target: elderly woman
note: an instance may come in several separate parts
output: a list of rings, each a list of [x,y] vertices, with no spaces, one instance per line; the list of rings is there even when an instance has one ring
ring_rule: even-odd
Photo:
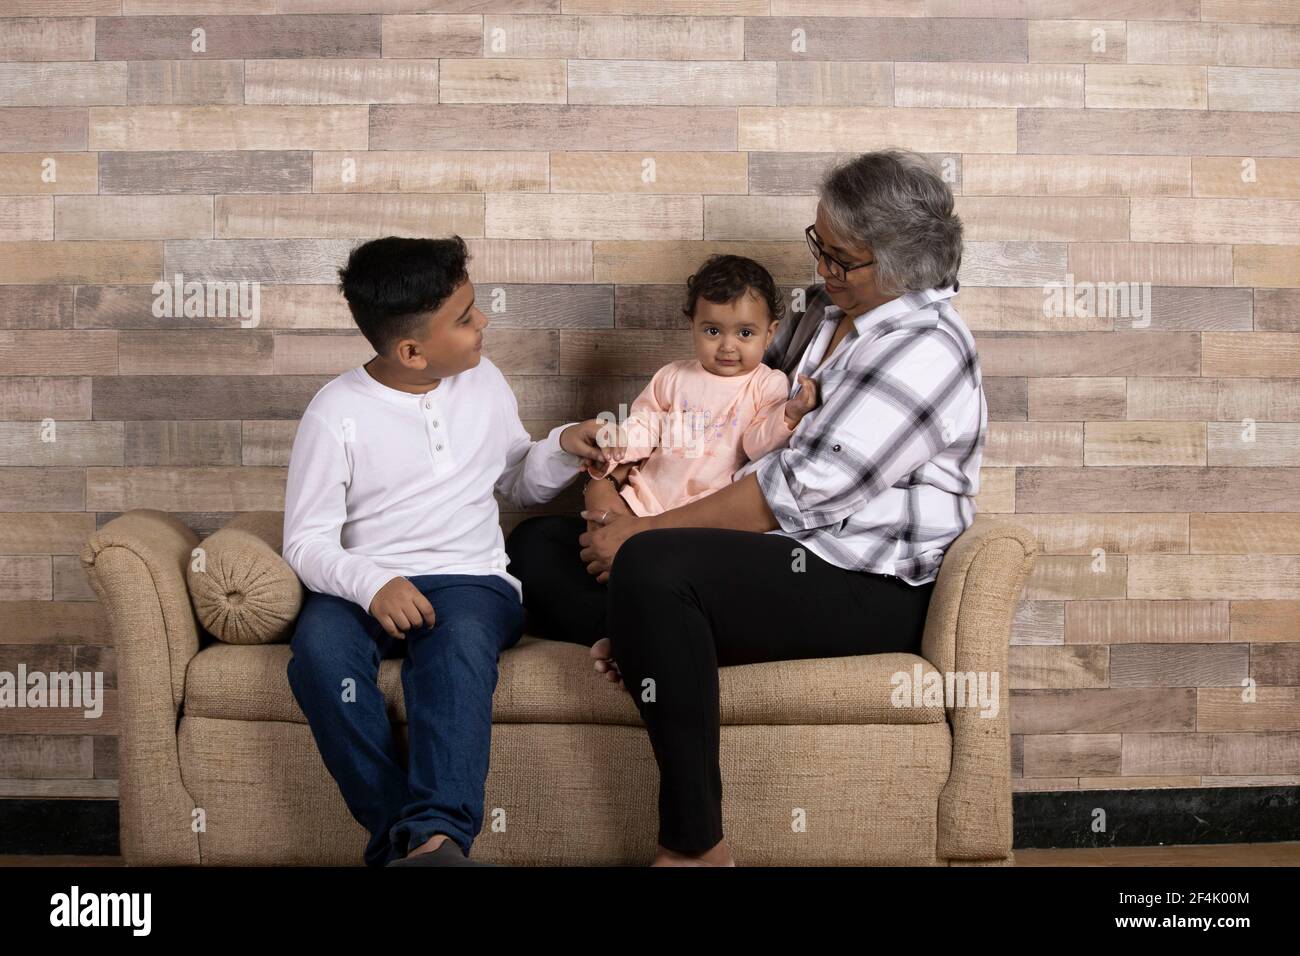
[[[645,723],[660,771],[658,865],[735,865],[723,834],[718,667],[779,660],[918,651],[934,583],[946,548],[972,522],[987,415],[974,341],[950,302],[958,287],[963,231],[948,187],[923,156],[894,150],[863,154],[831,168],[820,184],[816,220],[805,232],[823,283],[809,287],[803,316],[781,327],[763,359],[796,381],[801,373],[817,381],[820,404],[800,422],[787,446],[741,468],[732,485],[654,517],[611,516],[589,503],[590,532],[578,517],[544,516],[520,523],[506,544],[536,633],[552,638],[593,644],[596,668],[631,691]]]

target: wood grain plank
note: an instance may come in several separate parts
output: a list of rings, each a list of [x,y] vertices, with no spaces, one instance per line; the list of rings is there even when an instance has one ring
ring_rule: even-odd
[[[792,49],[792,31],[803,31],[806,51],[816,51],[817,58],[837,61],[960,62],[1025,63],[1028,56],[1028,36],[1024,21],[946,17],[923,18],[855,16],[851,18],[827,16],[823,6],[814,11],[805,11],[803,16],[748,17],[744,22],[744,57],[753,60],[797,60],[809,54]]]
[[[549,159],[550,191],[554,193],[637,193],[704,194],[707,201],[720,194],[746,194],[748,174],[746,156],[741,153],[677,152],[577,152],[562,151],[551,153]]]
[[[1128,593],[1130,597],[1156,599],[1300,600],[1300,555],[1147,555],[1132,557],[1129,562]]]
[[[127,63],[128,69],[126,103],[130,105],[165,105],[184,106],[197,105],[240,104],[244,103],[244,62],[240,60],[195,61],[191,60],[138,60]]]
[[[1238,156],[1241,143],[1251,143],[1254,156],[1291,156],[1294,152],[1294,143],[1300,135],[1300,117],[1287,113],[1249,113],[1237,111],[1186,109],[1027,109],[1018,110],[1015,150],[1022,153],[1047,154],[1094,154],[1098,143],[1107,143],[1107,151],[1119,155]]]
[[[444,58],[481,56],[484,49],[484,17],[477,13],[452,13],[448,14],[386,15],[382,17],[382,46],[384,58]]]
[[[496,151],[488,153],[472,153],[444,150],[414,151],[388,150],[379,152],[342,152],[318,151],[313,154],[313,191],[320,193],[353,192],[471,193],[476,192],[547,191],[548,159],[544,151]]]
[[[96,153],[56,153],[52,155],[39,153],[0,153],[0,195],[42,195],[92,193],[98,192]]]
[[[213,199],[209,196],[60,196],[54,203],[54,232],[59,240],[140,240],[193,239],[208,238],[213,235]]]
[[[1083,453],[1084,464],[1090,466],[1190,465],[1207,465],[1206,427],[1204,423],[1178,422],[1113,421],[1113,422],[1087,422]]]
[[[1124,20],[1052,20],[1035,18],[1028,21],[1028,58],[1031,63],[1124,63],[1128,55],[1126,24]]]
[[[49,240],[54,238],[54,203],[52,198],[47,196],[17,196],[13,197],[0,197],[0,241],[26,241]]]
[[[605,239],[698,240],[702,238],[703,200],[697,196],[618,194],[567,194],[504,193],[487,196],[484,224],[485,235],[493,238],[516,239],[601,240]]]
[[[439,61],[435,59],[249,59],[244,64],[244,103],[260,105],[298,105],[438,102],[440,88]]]
[[[439,79],[438,100],[443,103],[554,104],[591,101],[567,96],[566,83],[571,67],[563,60],[521,59],[448,59],[443,62]]]
[[[49,241],[45,242],[0,242],[0,284],[83,283],[151,283],[160,277],[162,264],[162,244],[157,242],[135,241],[103,241],[90,244],[73,241]]]
[[[207,56],[228,59],[323,57],[380,57],[380,18],[376,16],[316,15],[275,16],[255,15],[205,15],[104,17],[96,22],[95,51],[97,61],[182,59]],[[192,30],[205,30],[205,50],[193,51]]]
[[[1280,468],[1186,467],[1115,467],[1099,468],[1017,468],[1017,503],[1022,511],[1050,513],[1102,511],[1116,513],[1153,512],[1177,512],[1193,500],[1201,512],[1267,512],[1300,510],[1300,489],[1293,470]]]
[[[123,63],[0,63],[0,106],[15,107],[81,106],[123,104],[127,102],[127,65]]]
[[[141,193],[160,195],[238,193],[299,193],[312,191],[312,152],[305,150],[216,150],[191,152],[183,151],[104,152],[99,154],[99,175],[102,193],[127,195]]]
[[[1258,554],[1262,553],[1293,554],[1300,553],[1300,514],[1262,514],[1240,513],[1207,514],[1193,512],[1190,516],[1190,551],[1195,554],[1206,553]]]
[[[379,235],[422,237],[434,235],[458,234],[465,238],[484,235],[484,196],[468,194],[428,195],[391,195],[340,194],[336,195],[216,196],[215,219],[215,237],[219,239],[370,238]]]
[[[1064,640],[1066,644],[1100,644],[1104,645],[1174,643],[1198,644],[1228,641],[1230,632],[1229,605],[1227,601],[1189,600],[1102,600],[1068,602],[1065,607]]]
[[[882,149],[898,141],[909,142],[914,150],[934,152],[1011,152],[1016,150],[1016,110],[1005,109],[891,108],[856,107],[739,107],[738,149],[788,151],[814,146],[823,151]]]
[[[1086,108],[1091,109],[1172,109],[1205,110],[1208,105],[1206,70],[1193,66],[1171,65],[1091,64],[1086,67]]]
[[[1185,196],[1189,194],[1192,159],[1174,156],[1107,156],[970,154],[963,158],[963,195],[1018,196],[1036,195],[1053,196]]]
[[[623,105],[635,104],[720,106],[776,105],[778,98],[777,64],[748,62],[676,62],[672,61],[585,59],[569,61],[567,73],[567,102],[575,104]],[[563,69],[559,69],[561,90],[546,101],[514,97],[517,102],[552,101],[563,102]],[[504,61],[482,61],[490,68]],[[518,61],[544,64],[553,61]]]
[[[1300,160],[1268,157],[1242,159],[1234,157],[1193,157],[1192,162],[1192,192],[1196,197],[1257,199],[1274,198],[1288,200],[1300,199]]]
[[[55,16],[33,16],[29,17],[8,17],[0,21],[0,61],[85,61],[94,59],[94,20],[89,17]]]
[[[174,150],[210,151],[214,145],[230,145],[240,149],[290,150],[295,149],[364,149],[367,145],[367,107],[360,106],[214,106],[180,107],[90,107],[90,148],[98,150],[155,150],[162,144]]]
[[[434,106],[378,105],[370,109],[370,148],[382,150],[439,149],[504,150],[529,149],[554,150],[590,149],[609,150],[673,149],[689,129],[692,149],[729,150],[736,149],[737,122],[735,109],[703,107],[695,108],[665,106],[639,107],[522,104],[518,105],[446,105]],[[339,147],[318,148],[358,148],[354,143]]]
[[[1132,239],[1136,242],[1173,242],[1263,244],[1283,244],[1300,236],[1300,202],[1271,199],[1157,199],[1135,198],[1132,202]]]
[[[947,107],[970,108],[1003,107],[1032,107],[1077,108],[1084,105],[1084,67],[1076,65],[1049,63],[1008,64],[994,63],[900,62],[894,68],[895,105],[899,107]]]
[[[1249,670],[1249,649],[1245,644],[1171,644],[1126,644],[1110,648],[1109,682],[1111,687],[1240,687]],[[1201,709],[1198,700],[1198,729],[1208,729],[1200,723]]]

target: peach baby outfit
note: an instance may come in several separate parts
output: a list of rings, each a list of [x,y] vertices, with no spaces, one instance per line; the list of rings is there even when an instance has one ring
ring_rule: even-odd
[[[673,362],[660,369],[632,404],[626,422],[628,447],[621,461],[647,460],[630,470],[621,494],[637,516],[661,513],[707,495],[732,483],[734,474],[742,465],[786,444],[793,430],[786,426],[784,411],[790,388],[786,374],[760,363],[750,372],[731,377],[712,374],[696,359]],[[610,463],[600,474],[611,472],[617,463]]]

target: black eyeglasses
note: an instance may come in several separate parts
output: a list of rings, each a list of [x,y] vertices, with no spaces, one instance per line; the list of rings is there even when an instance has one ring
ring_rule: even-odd
[[[810,249],[816,260],[825,262],[828,270],[833,278],[842,281],[846,279],[848,272],[875,264],[876,259],[853,265],[847,265],[825,251],[814,232],[815,224],[808,226],[805,231],[806,238]]]

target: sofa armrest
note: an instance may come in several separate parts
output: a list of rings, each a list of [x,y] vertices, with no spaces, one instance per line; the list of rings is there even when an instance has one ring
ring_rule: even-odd
[[[1009,644],[1012,620],[1036,553],[1036,541],[1027,530],[1008,522],[980,519],[955,540],[946,552],[932,598],[922,642],[922,655],[947,678],[948,673],[984,675],[987,681],[997,677],[997,714],[984,716],[977,705],[945,707],[953,738],[952,771],[939,800],[937,857],[952,860],[993,860],[1010,858],[1012,842],[1010,783]]]
[[[186,669],[199,647],[199,633],[185,581],[185,568],[198,541],[196,534],[174,517],[160,510],[138,509],[119,516],[94,533],[83,548],[81,558],[88,577],[105,610],[116,648],[120,694],[120,769],[119,782],[121,851],[129,864],[160,865],[200,863],[198,836],[191,827],[194,802],[183,785],[177,743],[177,722],[183,701]]]

